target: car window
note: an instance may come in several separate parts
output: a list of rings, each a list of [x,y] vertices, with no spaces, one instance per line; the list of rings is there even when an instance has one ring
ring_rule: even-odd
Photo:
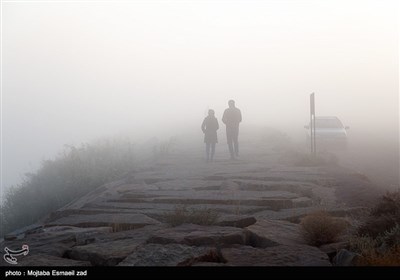
[[[316,128],[343,128],[343,126],[341,122],[337,119],[316,119]]]

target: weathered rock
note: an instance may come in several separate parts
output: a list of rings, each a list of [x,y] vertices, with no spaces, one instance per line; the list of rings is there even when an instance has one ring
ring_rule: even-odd
[[[43,224],[39,223],[35,223],[18,229],[11,232],[7,234],[4,238],[6,241],[8,235],[14,240],[12,236],[16,236],[18,238],[16,239],[24,238],[25,235],[34,233],[41,230],[40,229],[43,227]]]
[[[151,225],[147,226],[137,229],[124,231],[116,232],[109,234],[103,238],[102,239],[104,242],[117,240],[126,239],[143,240],[147,240],[151,237],[153,233],[159,230],[164,229],[168,227],[166,224],[159,224],[155,225]]]
[[[145,240],[141,239],[123,239],[114,241],[94,243],[83,246],[78,246],[74,247],[67,251],[68,257],[75,260],[89,261],[92,265],[103,266],[112,266],[117,264],[133,252],[139,245],[144,244]]]
[[[314,183],[319,184],[319,181],[322,177],[325,178],[328,176],[324,174],[307,173],[310,171],[302,171],[272,172],[271,171],[266,174],[263,172],[241,172],[238,174],[233,174],[229,176],[224,176],[223,180],[224,179],[238,180],[252,180],[270,182],[293,182],[310,183]]]
[[[112,232],[112,227],[99,227],[87,228],[83,228],[68,226],[55,226],[53,227],[45,228],[43,231],[47,233],[58,234],[64,235],[65,234],[69,234],[74,235],[75,239],[75,245],[83,245],[88,244],[94,242],[102,237],[107,235]]]
[[[259,211],[253,214],[257,220],[262,219],[273,219],[284,220],[289,221],[293,223],[300,223],[301,219],[302,218],[311,213],[320,211],[324,211],[335,217],[344,217],[354,215],[358,215],[366,211],[366,208],[362,207],[323,207],[316,205],[316,206],[296,208],[285,209],[281,209],[278,211],[267,210]]]
[[[234,191],[239,190],[239,184],[238,184],[233,181],[229,180],[224,180],[226,181],[223,181],[220,187],[220,190],[232,190]]]
[[[307,197],[301,197],[293,199],[292,198],[293,208],[309,207],[312,206],[313,202],[312,199],[311,199]]]
[[[4,240],[7,241],[11,241],[16,240],[18,236],[13,234],[8,234],[4,236]]]
[[[48,216],[45,221],[46,224],[48,224],[55,220],[56,220],[73,215],[93,215],[98,214],[107,213],[107,209],[97,209],[99,210],[90,209],[84,208],[86,209],[67,209],[59,210],[55,211],[48,215]]]
[[[107,227],[93,228],[86,228],[68,227],[62,226],[64,227],[51,227],[42,229],[41,232],[26,235],[25,238],[2,243],[2,247],[7,247],[11,249],[16,250],[20,248],[25,244],[29,245],[30,250],[29,255],[41,254],[62,257],[69,248],[77,244],[77,239],[80,244],[85,244],[91,242],[98,235],[109,233],[111,232],[111,228]]]
[[[216,249],[204,247],[195,247],[179,244],[167,244],[163,245],[159,244],[147,244],[137,248],[134,252],[121,262],[118,266],[187,266],[197,262],[204,262],[208,261],[213,262],[217,262],[219,258]]]
[[[205,245],[239,244],[246,244],[246,236],[243,230],[239,228],[232,227],[210,226],[205,226],[190,224],[185,224],[177,227],[164,229],[156,232],[153,235],[148,241],[148,243],[153,243],[164,244],[175,243],[198,246]]]
[[[319,208],[313,207],[300,207],[302,208],[298,208],[280,209],[279,211],[265,210],[254,213],[254,217],[258,220],[268,219],[279,220],[286,220],[292,222],[299,222],[301,217],[303,217],[309,213],[316,211]]]
[[[284,245],[305,244],[305,243],[301,235],[300,226],[286,221],[272,220],[266,219],[262,219],[257,221],[257,223],[246,228],[246,232],[249,244],[253,246],[262,248],[279,245]]]
[[[27,256],[18,260],[18,266],[72,266],[90,266],[90,262],[82,261],[78,261],[65,258],[57,257],[49,255],[39,254],[32,256]]]
[[[169,213],[174,211],[177,205],[172,203],[159,203],[143,202],[139,203],[122,201],[108,201],[104,202],[90,205],[91,207],[99,209],[106,209],[109,211],[117,212],[138,213],[151,216],[157,214],[161,216],[164,214]],[[264,210],[269,209],[269,207],[263,206],[258,206],[235,204],[194,204],[192,205],[187,205],[188,209],[198,210],[207,209],[221,213],[234,214],[239,214],[253,213]]]
[[[333,256],[337,254],[341,249],[345,249],[350,244],[346,241],[341,241],[343,242],[339,242],[327,244],[320,246],[319,249],[324,252],[329,256]]]
[[[113,265],[147,245],[160,246],[173,242],[167,246],[177,246],[210,245],[224,248],[233,244],[250,245],[272,250],[272,246],[285,249],[288,256],[288,264],[297,263],[294,259],[294,255],[302,256],[302,251],[292,247],[303,243],[298,225],[279,221],[270,221],[265,219],[285,219],[298,223],[301,217],[315,210],[317,207],[308,207],[312,201],[321,203],[320,207],[328,208],[339,207],[335,203],[338,197],[344,197],[349,205],[364,187],[360,180],[357,189],[352,186],[354,180],[340,180],[342,174],[348,172],[344,170],[333,174],[323,166],[305,167],[292,165],[297,156],[276,151],[263,138],[256,141],[257,150],[253,145],[243,145],[242,157],[235,161],[227,161],[219,157],[211,164],[204,164],[199,157],[198,151],[191,153],[173,153],[148,164],[152,167],[141,168],[138,166],[132,176],[99,187],[67,205],[49,217],[47,221],[41,220],[42,226],[53,226],[39,233],[31,234],[25,230],[10,235],[10,240],[2,242],[16,249],[21,248],[22,244],[28,244],[31,250],[29,256],[42,255],[64,256],[67,250],[72,257],[90,260],[97,265]],[[183,225],[175,228],[164,228],[158,227],[165,217],[174,213],[175,206],[185,205],[192,211],[204,209],[219,213],[218,226]],[[100,232],[74,232],[64,225],[72,225],[81,227],[108,226],[108,231]],[[194,265],[221,264],[214,260],[197,260]],[[155,227],[145,232],[142,239],[137,238],[138,231],[149,226]],[[321,248],[329,254],[333,254],[333,248]],[[285,256],[277,253],[283,264]],[[171,265],[182,264],[179,259]],[[281,243],[290,247],[280,247]],[[60,233],[55,234],[57,227]],[[258,221],[254,225],[254,217]]]
[[[28,239],[11,241],[2,243],[1,250],[3,253],[5,246],[11,250],[20,250],[24,244],[29,246],[29,255],[35,255],[39,254],[50,255],[60,257],[62,257],[66,251],[75,244],[75,242],[72,236],[69,241],[65,240],[61,242],[51,242],[47,243],[44,239],[40,240],[36,240]]]
[[[89,244],[95,242],[103,237],[103,238],[108,235],[107,233],[89,232],[81,232],[83,233],[78,233],[75,235],[75,239],[76,243],[75,246],[80,246]]]
[[[113,198],[111,197],[117,198],[120,196],[117,191],[118,187],[126,184],[125,179],[116,181],[100,186],[87,194],[75,200],[70,203],[59,209],[60,211],[64,210],[77,209],[82,209],[85,205],[96,202],[103,201],[107,198],[108,199]]]
[[[114,231],[133,229],[143,227],[147,225],[151,225],[158,224],[159,222],[149,217],[142,214],[122,214],[115,212],[117,213],[86,215],[73,215],[61,218],[57,220],[51,222],[48,224],[52,226],[59,225],[75,226],[84,227],[99,227],[108,226],[112,227]]]
[[[317,248],[306,245],[280,245],[278,246],[263,248],[256,248],[248,246],[240,246],[233,248],[225,248],[221,249],[222,256],[227,265],[238,266],[329,266],[331,265],[326,254],[322,252]]]
[[[85,246],[76,246],[68,250],[67,254],[70,258],[78,260],[88,260],[94,265],[106,265],[110,266],[118,263],[128,255],[138,246],[145,243],[153,232],[167,227],[163,223],[158,225],[152,225],[133,230],[123,231],[110,233],[96,238],[96,242]]]
[[[179,190],[186,191],[189,189],[201,189],[209,185],[209,182],[205,181],[206,180],[192,179],[175,179],[177,180],[163,181],[154,183],[153,186],[157,186],[157,190]]]
[[[152,198],[140,198],[143,194],[139,192],[131,195],[133,198],[122,198],[117,201],[124,202],[144,202],[156,204],[156,203],[183,204],[181,205],[208,204],[231,205],[263,206],[275,209],[289,208],[293,206],[292,200],[298,197],[296,194],[283,191],[264,191],[261,196],[258,192],[251,191],[221,190],[215,191],[211,190],[203,191],[205,190],[167,191],[161,191],[147,191],[146,195],[153,194]]]
[[[192,264],[192,266],[209,267],[228,266],[227,265],[227,264],[219,262],[199,262]]]
[[[238,184],[240,190],[249,190],[262,192],[263,191],[271,191],[273,190],[286,191],[298,194],[302,196],[312,197],[313,193],[313,189],[320,187],[313,183],[303,182],[296,182],[285,180],[287,181],[271,181],[243,179],[237,179],[233,181]]]
[[[333,260],[333,265],[336,266],[350,266],[354,265],[357,259],[358,257],[359,259],[359,254],[349,251],[345,249],[341,249],[336,255]]]
[[[256,219],[252,216],[236,215],[224,215],[219,217],[217,222],[216,225],[221,226],[228,226],[233,227],[244,228],[256,223]]]

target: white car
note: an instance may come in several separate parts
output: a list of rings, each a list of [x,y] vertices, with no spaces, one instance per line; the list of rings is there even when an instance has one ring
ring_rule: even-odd
[[[315,119],[316,141],[317,150],[320,149],[326,150],[327,149],[345,149],[347,146],[347,131],[349,128],[348,126],[344,126],[340,119],[334,116],[317,116]],[[310,125],[303,126],[308,130],[307,137],[307,143],[310,143],[311,133]]]

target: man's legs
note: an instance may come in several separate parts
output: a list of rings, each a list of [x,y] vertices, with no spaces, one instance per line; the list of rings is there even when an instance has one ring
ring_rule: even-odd
[[[239,151],[238,136],[238,129],[235,129],[233,132],[233,141],[235,153],[238,158],[239,155]]]
[[[233,142],[234,140],[233,133],[232,129],[227,128],[226,131],[227,137],[227,141],[228,145],[231,158],[232,160],[234,157],[234,151]]]

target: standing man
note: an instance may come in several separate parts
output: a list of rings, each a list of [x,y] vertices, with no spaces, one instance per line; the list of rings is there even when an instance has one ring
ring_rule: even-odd
[[[235,106],[235,101],[230,99],[228,103],[229,107],[224,112],[223,116],[222,121],[226,126],[226,129],[227,141],[231,158],[231,159],[235,159],[235,155],[237,158],[239,155],[238,132],[239,134],[239,124],[242,120],[242,118],[241,111],[237,108]]]

